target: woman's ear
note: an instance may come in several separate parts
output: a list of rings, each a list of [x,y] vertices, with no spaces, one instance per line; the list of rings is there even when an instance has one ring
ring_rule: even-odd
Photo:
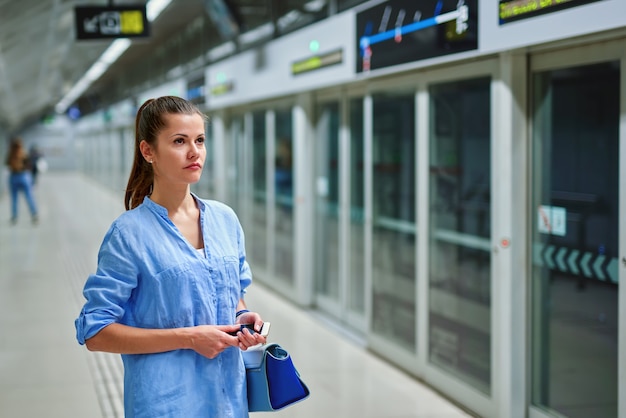
[[[152,163],[153,161],[153,151],[151,146],[144,140],[142,140],[139,145],[140,151],[142,155],[147,162]]]

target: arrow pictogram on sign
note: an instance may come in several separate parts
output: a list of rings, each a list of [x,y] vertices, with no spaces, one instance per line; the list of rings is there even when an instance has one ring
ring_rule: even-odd
[[[574,249],[570,254],[567,260],[567,264],[571,272],[575,274],[575,275],[579,275],[579,271],[580,272],[576,263],[578,257],[580,253],[580,251],[576,249]]]
[[[618,270],[618,262],[617,258],[591,252],[588,251],[582,252],[579,249],[540,243],[533,246],[533,263],[538,266],[547,268],[551,270],[555,270],[575,276],[583,276],[587,278],[614,283],[618,283],[619,279]]]
[[[566,272],[568,272],[568,268],[566,264],[565,263],[565,255],[567,252],[567,248],[563,247],[562,247],[557,251],[556,258],[556,263],[560,270]]]
[[[602,270],[602,265],[605,259],[605,255],[599,255],[596,259],[593,264],[593,270],[597,277],[601,280],[606,280],[606,276]]]

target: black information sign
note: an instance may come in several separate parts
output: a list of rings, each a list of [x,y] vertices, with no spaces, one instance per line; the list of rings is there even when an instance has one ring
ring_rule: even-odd
[[[149,24],[147,19],[145,3],[141,5],[130,6],[95,7],[89,6],[75,6],[75,19],[77,39],[81,40],[92,39],[128,38],[133,37],[145,37],[149,36]]]
[[[417,2],[413,0],[389,0],[357,14],[357,60],[356,71],[361,72],[474,49],[478,48],[478,21],[477,0],[424,0]]]
[[[565,9],[589,3],[595,2],[601,0],[499,0],[499,24],[504,24],[515,21]]]

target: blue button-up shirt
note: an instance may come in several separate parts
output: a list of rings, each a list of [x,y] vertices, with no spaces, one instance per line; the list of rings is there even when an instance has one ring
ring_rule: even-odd
[[[141,205],[116,219],[105,236],[98,255],[97,272],[88,278],[83,293],[87,301],[75,323],[78,342],[82,344],[110,323],[118,323],[141,328],[171,328],[210,325],[234,324],[238,301],[252,281],[251,273],[245,256],[243,232],[235,213],[227,206],[215,201],[201,200],[194,195],[200,209],[200,220],[204,243],[204,257],[187,241],[168,217],[167,210],[146,197]],[[124,400],[126,417],[196,417],[235,418],[248,417],[245,372],[240,350],[231,346],[213,359],[208,359],[191,350],[178,350],[155,354],[122,355],[125,370],[124,381]]]

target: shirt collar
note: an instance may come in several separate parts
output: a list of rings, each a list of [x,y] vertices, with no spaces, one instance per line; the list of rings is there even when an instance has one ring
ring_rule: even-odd
[[[168,212],[166,208],[158,204],[150,199],[149,196],[145,196],[143,202],[145,206],[158,215],[163,217],[167,219],[168,217]],[[196,202],[200,211],[202,217],[205,211],[205,204],[198,196],[193,193],[190,193]]]

